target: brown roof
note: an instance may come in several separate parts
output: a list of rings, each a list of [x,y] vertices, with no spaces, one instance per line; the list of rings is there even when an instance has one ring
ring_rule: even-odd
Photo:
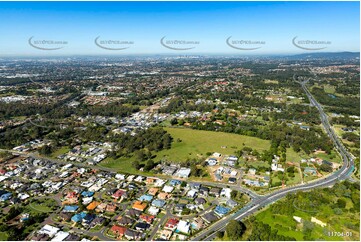
[[[153,196],[157,194],[155,193],[157,193],[159,189],[157,188],[150,188],[148,192],[148,194],[153,195]]]
[[[161,199],[165,200],[166,199],[170,197],[170,195],[169,194],[165,192],[162,192],[158,194],[158,198]]]
[[[125,231],[126,233],[127,228],[123,226],[115,225],[114,224],[111,228],[111,230],[112,232],[117,234],[121,236],[124,235]]]

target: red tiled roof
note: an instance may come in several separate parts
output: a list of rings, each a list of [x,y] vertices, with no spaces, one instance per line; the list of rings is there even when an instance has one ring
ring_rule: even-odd
[[[125,194],[126,191],[124,190],[117,190],[112,196],[112,197],[117,198],[121,197],[124,193]]]
[[[152,223],[153,219],[154,221],[155,216],[151,215],[141,214],[139,218],[144,221],[148,223]]]
[[[118,233],[120,235],[124,235],[124,234],[127,229],[127,228],[122,226],[116,225],[114,225],[111,227],[111,231],[115,233]]]
[[[168,220],[165,226],[165,227],[172,228],[174,228],[179,222],[179,220],[175,218],[172,218],[168,219]]]

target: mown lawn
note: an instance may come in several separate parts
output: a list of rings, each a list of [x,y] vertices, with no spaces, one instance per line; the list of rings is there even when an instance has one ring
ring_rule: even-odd
[[[224,154],[233,154],[244,146],[252,147],[254,149],[261,151],[269,149],[270,145],[270,141],[262,140],[258,138],[234,134],[220,132],[204,131],[179,128],[164,128],[173,137],[173,141],[171,149],[165,150],[155,153],[156,157],[153,160],[158,161],[164,159],[175,162],[180,162],[185,161],[189,158],[195,158],[206,157],[206,152],[218,152]],[[136,174],[140,171],[133,168],[132,163],[135,159],[135,156],[128,158],[123,157],[116,159],[108,158],[99,164],[99,166],[104,167],[111,168],[117,171]],[[150,175],[152,174],[143,172],[144,175]],[[176,141],[180,138],[181,142]]]
[[[5,233],[7,232],[0,232],[0,241],[7,241],[8,237],[9,236]]]
[[[132,166],[132,164],[135,159],[134,155],[133,157],[128,158],[124,157],[121,157],[117,159],[107,158],[96,166],[114,169],[114,171],[127,173],[132,174],[141,174],[146,176],[150,176],[154,175],[150,172],[142,172],[136,169]]]
[[[164,150],[157,153],[156,160],[164,159],[174,161],[184,161],[190,158],[198,158],[202,156],[205,157],[207,152],[218,152],[224,154],[234,154],[235,151],[241,149],[245,146],[251,147],[259,151],[267,150],[270,146],[270,141],[262,140],[258,138],[234,134],[229,133],[208,131],[196,130],[180,128],[165,128],[166,131],[171,134],[174,140],[172,144],[172,148],[168,150]],[[181,142],[177,142],[177,138],[181,140]]]
[[[292,162],[299,162],[302,160],[300,159],[305,159],[309,158],[309,156],[303,153],[298,153],[293,150],[293,148],[287,148],[286,151],[286,160]]]
[[[327,160],[332,162],[341,163],[341,161],[342,161],[340,157],[336,151],[333,151],[333,154],[335,154],[335,156],[326,154],[324,153],[315,154],[316,157]]]
[[[286,157],[287,161],[294,162],[300,162],[302,158],[303,159],[308,159],[312,157],[317,157],[319,158],[328,160],[328,161],[340,163],[341,161],[341,159],[338,154],[335,150],[332,150],[332,154],[330,155],[324,153],[320,153],[316,154],[315,153],[308,155],[302,151],[298,153],[293,150],[293,148],[287,148],[286,153]]]
[[[56,204],[56,201],[51,199],[52,200],[45,199],[47,200],[42,200],[31,202],[27,207],[31,210],[37,213],[41,212],[46,213],[52,212],[53,211],[50,204]]]
[[[52,158],[57,158],[57,156],[67,153],[70,149],[69,148],[64,146],[65,147],[62,147],[53,152],[51,155]]]

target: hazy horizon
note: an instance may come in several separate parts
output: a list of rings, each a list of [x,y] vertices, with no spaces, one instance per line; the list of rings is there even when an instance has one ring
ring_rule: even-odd
[[[360,2],[100,2],[0,2],[0,26],[2,38],[0,40],[0,56],[33,56],[114,55],[160,55],[165,54],[200,55],[284,55],[321,52],[359,52],[359,6]]]

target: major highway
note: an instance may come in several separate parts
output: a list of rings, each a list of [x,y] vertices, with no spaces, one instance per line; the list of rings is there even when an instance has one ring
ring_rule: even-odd
[[[339,169],[330,175],[323,179],[320,179],[304,184],[279,190],[267,195],[257,197],[254,199],[246,206],[234,213],[223,218],[206,229],[203,230],[191,238],[194,241],[206,240],[207,241],[213,240],[216,236],[216,232],[225,230],[225,228],[229,221],[234,220],[241,220],[254,213],[258,210],[284,197],[288,194],[300,191],[306,191],[321,187],[331,186],[332,185],[339,180],[345,180],[352,174],[354,167],[354,158],[347,150],[337,136],[330,124],[327,116],[322,107],[308,90],[306,85],[308,81],[296,81],[299,83],[306,94],[311,104],[318,109],[323,127],[333,142],[335,147],[342,158],[343,164]]]

